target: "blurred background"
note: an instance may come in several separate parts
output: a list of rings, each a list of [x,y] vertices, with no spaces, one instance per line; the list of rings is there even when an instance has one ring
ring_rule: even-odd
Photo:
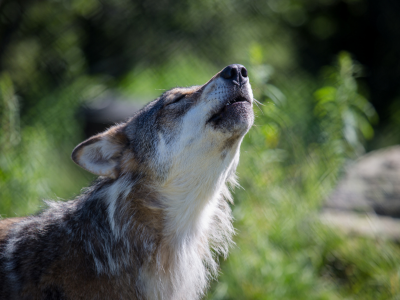
[[[236,63],[247,66],[255,98],[263,104],[254,107],[256,118],[255,125],[244,140],[238,174],[242,188],[236,190],[233,211],[237,231],[236,244],[226,261],[221,261],[221,275],[211,286],[206,299],[400,299],[400,227],[397,219],[400,215],[400,151],[395,145],[400,144],[400,1],[394,0],[128,0],[0,0],[0,217],[24,216],[44,207],[42,199],[71,199],[95,178],[75,165],[69,158],[73,148],[86,138],[122,120],[168,88],[203,84],[226,65]]]

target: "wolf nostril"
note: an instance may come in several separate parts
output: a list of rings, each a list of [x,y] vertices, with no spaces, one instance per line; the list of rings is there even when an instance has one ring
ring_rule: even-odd
[[[242,76],[245,78],[248,76],[247,69],[246,68],[242,66],[241,71],[240,71]]]
[[[238,73],[238,69],[236,65],[228,65],[221,73],[221,77],[225,78],[226,79],[236,79]]]

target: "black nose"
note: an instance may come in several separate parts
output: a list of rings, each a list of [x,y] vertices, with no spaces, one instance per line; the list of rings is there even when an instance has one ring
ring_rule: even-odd
[[[221,77],[225,79],[230,80],[235,84],[241,86],[243,82],[244,84],[248,79],[247,69],[242,65],[238,64],[232,64],[223,69],[221,73]]]

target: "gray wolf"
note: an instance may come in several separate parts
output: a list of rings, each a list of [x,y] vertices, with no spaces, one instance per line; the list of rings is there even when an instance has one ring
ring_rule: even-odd
[[[100,176],[98,180],[75,199],[67,202],[47,202],[48,207],[37,215],[14,219],[6,219],[0,222],[0,299],[198,299],[203,296],[210,280],[218,274],[217,255],[227,256],[233,232],[230,208],[227,202],[232,201],[227,184],[236,185],[235,172],[239,159],[239,149],[243,138],[253,124],[253,96],[246,68],[235,64],[226,67],[203,85],[169,90],[139,111],[123,124],[119,124],[79,144],[72,153],[73,161],[88,171]]]

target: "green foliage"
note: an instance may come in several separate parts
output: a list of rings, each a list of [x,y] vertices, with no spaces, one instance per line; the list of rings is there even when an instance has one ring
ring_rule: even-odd
[[[356,80],[353,75],[358,75],[360,67],[358,65],[354,65],[348,53],[343,52],[339,54],[338,65],[338,70],[330,68],[326,68],[325,73],[329,85],[318,89],[314,94],[317,104],[314,111],[317,116],[322,120],[321,125],[326,135],[330,136],[335,134],[337,138],[343,137],[340,149],[345,155],[358,154],[363,154],[362,138],[371,139],[374,133],[371,123],[376,121],[377,116],[373,107],[363,96],[358,93]]]
[[[2,130],[0,132],[0,145],[5,148],[8,148],[12,146],[17,144],[20,140],[19,132],[20,128],[19,111],[19,107],[18,100],[15,94],[13,84],[8,74],[4,73],[0,78],[0,122]]]
[[[16,96],[13,92],[12,84],[7,75],[3,75],[0,79],[0,95],[2,102],[1,116],[2,124],[0,132],[1,143],[0,170],[0,212],[3,217],[20,216],[37,211],[42,205],[42,199],[60,197],[71,197],[79,191],[93,177],[88,175],[72,164],[69,158],[73,147],[80,141],[79,122],[76,118],[75,113],[85,94],[90,96],[90,90],[96,90],[96,86],[91,79],[81,77],[67,87],[47,96],[54,105],[48,106],[49,99],[38,99],[35,109],[30,111],[26,117],[30,120],[25,122],[25,126],[19,127],[19,109]]]

